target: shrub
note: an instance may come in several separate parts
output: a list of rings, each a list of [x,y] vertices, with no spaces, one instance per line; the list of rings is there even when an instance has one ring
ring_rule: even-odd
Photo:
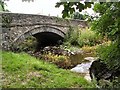
[[[88,28],[84,29],[80,29],[76,28],[77,29],[70,28],[70,29],[67,35],[66,34],[64,45],[69,46],[71,45],[78,46],[82,47],[87,45],[88,46],[92,46],[102,43],[103,41],[102,37],[98,35],[93,31],[92,31],[89,29]]]
[[[115,73],[116,74],[112,74],[114,75],[114,79],[113,77],[112,80],[111,80],[109,85],[107,87],[105,83],[105,85],[101,85],[101,87],[117,88],[119,88],[120,84],[120,74],[119,76],[120,68],[120,57],[119,59],[120,55],[120,47],[119,43],[114,41],[115,42],[107,43],[106,43],[102,45],[97,48],[97,52],[98,56],[101,60],[102,61],[106,64],[111,71]]]
[[[31,36],[27,37],[23,42],[19,43],[18,42],[17,48],[19,52],[23,51],[27,52],[28,51],[34,51],[36,49],[37,45],[37,41],[35,37]]]
[[[80,47],[88,45],[89,46],[94,46],[94,45],[102,43],[102,38],[95,33],[96,32],[89,30],[91,29],[84,29],[86,30],[81,30],[79,35],[78,42]]]
[[[95,46],[91,46],[93,47],[87,46],[83,46],[82,49],[85,53],[91,53],[96,54],[96,48],[99,46],[97,45]]]
[[[107,64],[110,69],[115,70],[119,68],[120,68],[120,57],[119,59],[120,55],[120,49],[119,44],[118,44],[115,42],[111,42],[111,44],[104,44],[98,47],[97,52],[98,55],[101,59],[102,60]]]
[[[71,27],[70,27],[68,32],[65,37],[64,42],[65,45],[80,45],[78,43],[79,29],[74,29]]]
[[[61,55],[57,55],[50,53],[46,54],[45,54],[42,56],[44,60],[45,59],[47,61],[51,62],[55,64],[59,67],[64,68],[69,68],[71,66],[71,62],[69,57],[67,56]]]

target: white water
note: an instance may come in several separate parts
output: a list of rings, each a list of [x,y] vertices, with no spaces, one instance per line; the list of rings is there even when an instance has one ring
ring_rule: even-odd
[[[71,69],[71,71],[81,73],[89,73],[89,69],[92,63],[93,62],[89,62],[85,63],[79,64],[77,66]]]
[[[89,81],[91,81],[91,79],[89,73],[89,69],[92,63],[95,59],[96,58],[90,57],[85,57],[87,58],[83,58],[89,62],[84,62],[80,64],[79,64],[75,67],[70,70],[73,72],[81,73],[85,74],[84,78]]]

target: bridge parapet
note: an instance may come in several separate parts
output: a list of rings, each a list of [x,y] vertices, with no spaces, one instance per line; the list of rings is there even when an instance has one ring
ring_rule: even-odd
[[[12,13],[2,13],[2,17],[5,17],[10,19],[11,21],[11,25],[14,25],[12,26],[17,25],[24,25],[22,26],[27,25],[34,25],[43,24],[56,25],[65,27],[66,26],[75,26],[82,27],[86,27],[87,25],[86,21],[80,20],[75,20],[63,19],[58,17],[50,16],[37,15],[33,14],[26,14]]]

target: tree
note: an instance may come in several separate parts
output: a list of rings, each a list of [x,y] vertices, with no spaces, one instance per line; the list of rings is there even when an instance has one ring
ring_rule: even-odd
[[[94,9],[97,13],[100,13],[100,17],[93,22],[92,26],[92,30],[96,30],[95,31],[103,36],[106,36],[110,41],[111,39],[111,43],[108,45],[104,45],[99,48],[98,49],[98,55],[103,62],[106,63],[106,64],[111,71],[112,72],[116,74],[111,74],[117,77],[112,80],[112,88],[116,87],[119,88],[120,86],[120,2],[116,3],[117,2],[112,3],[114,2],[109,3],[111,2],[108,3],[99,3],[95,4]]]
[[[60,7],[61,5],[64,6],[64,10],[62,12],[62,16],[63,18],[67,17],[71,17],[69,16],[75,12],[75,10],[79,10],[79,12],[80,12],[88,7],[90,8],[92,3],[93,2],[83,2],[85,3],[77,2],[69,2],[72,0],[67,0],[63,2],[62,1],[62,0],[60,1],[62,2],[57,2],[55,7]]]
[[[118,39],[117,40],[120,38],[120,29],[119,31],[120,25],[120,3],[107,3],[97,4],[99,3],[95,4],[94,9],[96,12],[100,13],[101,17],[95,21],[94,22],[92,28],[93,29],[100,33],[102,35],[106,35],[109,39],[114,40]]]
[[[92,26],[92,30],[96,30],[95,31],[103,36],[108,36],[106,37],[112,41],[112,43],[108,46],[107,46],[105,50],[104,46],[102,50],[102,47],[99,53],[100,58],[107,64],[110,69],[115,70],[117,69],[115,68],[119,68],[120,70],[120,57],[119,59],[120,55],[120,2],[116,3],[117,2],[112,3],[108,2],[110,3],[99,3],[95,4],[94,9],[96,12],[100,13],[100,17],[96,20],[93,22]]]

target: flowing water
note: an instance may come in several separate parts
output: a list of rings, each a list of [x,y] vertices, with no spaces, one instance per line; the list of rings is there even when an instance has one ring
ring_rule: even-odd
[[[95,55],[91,53],[88,54],[88,53],[79,53],[71,56],[71,61],[72,61],[72,64],[76,65],[76,66],[71,69],[72,72],[76,72],[76,73],[84,74],[84,77],[86,80],[91,81],[90,75],[89,75],[89,69],[93,61],[96,60],[96,58]],[[76,65],[77,64],[77,65]]]

